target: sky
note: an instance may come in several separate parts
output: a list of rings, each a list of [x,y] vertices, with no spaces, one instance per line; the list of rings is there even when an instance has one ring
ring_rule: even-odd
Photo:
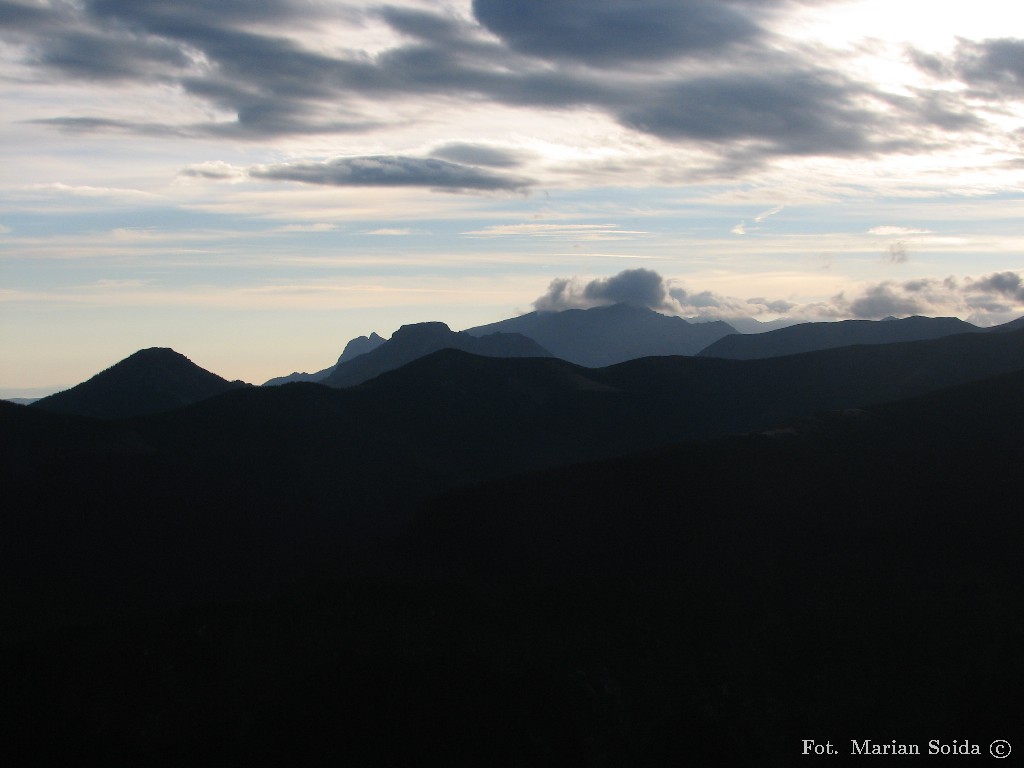
[[[403,324],[439,319],[457,331],[531,311],[584,307],[637,296],[659,311],[686,317],[827,320],[911,315],[956,316],[986,326],[1024,315],[1024,11],[1002,0],[945,3],[923,0],[400,0],[0,0],[0,397],[40,395],[76,384],[143,347],[169,346],[223,377],[254,382],[331,365],[349,339],[375,331],[386,338]]]

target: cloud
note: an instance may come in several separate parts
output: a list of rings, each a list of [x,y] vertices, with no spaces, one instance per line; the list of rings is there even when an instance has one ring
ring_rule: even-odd
[[[763,297],[747,298],[747,304],[758,307],[764,307],[767,312],[783,315],[788,313],[798,306],[796,303],[784,300],[770,300]]]
[[[335,186],[414,186],[453,191],[524,191],[532,182],[525,178],[495,173],[478,168],[437,159],[396,156],[368,156],[341,158],[324,162],[287,164],[254,168],[249,171],[250,176],[264,180],[285,181]]]
[[[784,206],[780,205],[754,216],[754,221],[757,223],[761,223],[768,218],[777,214],[784,210]]]
[[[53,39],[47,47],[40,52],[38,63],[45,67],[59,70],[65,75],[80,79],[104,81],[117,80],[162,79],[166,72],[187,68],[190,62],[184,50],[171,42],[145,35],[127,34],[115,36],[101,33],[70,31]]]
[[[210,161],[192,165],[180,170],[179,175],[190,177],[217,180],[238,180],[244,178],[246,174],[245,170],[221,161]]]
[[[393,6],[386,6],[378,10],[379,15],[394,30],[409,37],[426,42],[444,44],[458,44],[466,35],[465,25],[456,17],[409,8]]]
[[[158,197],[152,193],[143,190],[128,188],[100,187],[88,185],[71,185],[61,182],[28,185],[24,189],[31,193],[41,193],[49,196],[54,195],[89,198],[116,198],[142,200]]]
[[[539,311],[558,311],[571,308],[585,308],[622,303],[627,303],[658,310],[673,307],[664,279],[655,271],[644,269],[632,269],[623,271],[611,277],[582,282],[568,278],[559,278],[552,281],[546,294],[533,302],[534,308]]]
[[[464,142],[452,142],[436,148],[431,152],[431,156],[459,163],[498,168],[510,168],[522,165],[525,159],[525,152],[484,144]]]
[[[869,234],[881,236],[901,236],[923,234],[931,234],[932,230],[898,226],[885,225],[874,227],[868,230]]]
[[[364,231],[362,234],[375,236],[398,237],[410,236],[417,233],[415,230],[408,228],[380,228],[378,229]]]
[[[993,274],[970,283],[968,290],[972,292],[985,293],[994,293],[1014,300],[1018,302],[1024,302],[1024,281],[1019,273],[1006,271]]]
[[[14,30],[26,28],[34,28],[43,23],[50,22],[54,16],[50,8],[34,5],[27,5],[17,2],[8,2],[4,0],[0,0],[0,25],[8,29]]]
[[[525,237],[581,241],[612,240],[632,236],[648,234],[646,232],[633,230],[623,230],[617,224],[528,223],[527,224],[493,225],[482,229],[463,232],[463,236],[484,238],[505,237]]]
[[[802,320],[880,319],[890,316],[926,315],[933,316],[963,316],[981,326],[1004,322],[1024,312],[1024,278],[1017,272],[1001,272],[979,278],[923,278],[901,282],[887,281],[862,286],[848,296],[846,290],[827,301],[800,303],[780,298],[756,297],[745,299],[723,295],[709,290],[688,290],[675,280],[665,278],[655,271],[633,268],[610,277],[585,280],[576,277],[553,279],[544,295],[532,302],[537,311],[559,311],[572,308],[588,308],[626,302],[669,314],[710,319],[780,315]]]
[[[32,124],[42,125],[54,127],[63,133],[72,134],[82,134],[100,132],[160,136],[187,136],[191,133],[187,127],[175,126],[149,122],[142,122],[105,118],[79,117],[58,117],[56,118],[44,118],[27,121]]]
[[[318,222],[314,223],[296,224],[284,225],[273,230],[276,232],[288,233],[295,232],[318,233],[331,232],[337,230],[337,225],[329,222]]]
[[[645,269],[623,270],[613,277],[594,280],[585,285],[583,293],[585,299],[601,304],[626,303],[649,307],[663,306],[668,298],[663,279],[657,272]]]
[[[952,55],[944,57],[917,51],[911,51],[911,58],[920,68],[937,77],[958,80],[971,87],[971,96],[999,100],[1019,97],[1024,91],[1024,39],[1012,38],[999,38],[980,41],[960,40]]]
[[[798,68],[780,69],[770,75],[746,71],[694,78],[656,86],[618,113],[620,121],[627,126],[665,139],[697,141],[711,145],[733,145],[737,155],[733,159],[741,165],[755,163],[773,155],[845,155],[870,154],[894,148],[899,140],[888,138],[885,117],[864,105],[868,89],[831,72]]]
[[[848,300],[842,294],[833,298],[833,305],[842,314],[856,318],[876,319],[888,316],[924,315],[935,316],[965,316],[971,321],[985,326],[1005,321],[1024,313],[1024,280],[1018,272],[1006,271],[977,278],[969,277],[961,279],[951,276],[944,279],[924,278],[902,282],[886,281],[864,287],[854,299]]]
[[[516,51],[549,59],[566,60],[602,67],[620,67],[627,63],[670,60],[710,51],[719,52],[726,46],[748,40],[761,32],[748,15],[729,3],[709,0],[589,0],[583,3],[573,0],[473,0],[473,11],[477,20]]]
[[[780,158],[795,156],[869,157],[892,152],[926,152],[950,143],[950,133],[968,131],[1005,135],[972,113],[965,95],[944,87],[896,95],[839,72],[834,53],[810,46],[780,45],[764,21],[799,2],[741,0],[474,0],[471,18],[452,9],[294,0],[207,3],[200,0],[86,0],[29,6],[0,0],[1,34],[40,84],[70,79],[165,87],[184,93],[211,115],[207,121],[156,122],[122,113],[46,115],[37,121],[67,131],[135,132],[146,135],[267,139],[283,136],[362,133],[419,119],[425,104],[482,104],[601,113],[624,128],[711,155],[692,175],[742,176]],[[1019,89],[1018,40],[963,44],[954,60],[940,61],[915,53],[920,66],[947,71],[982,88]],[[434,158],[472,167],[511,168],[529,157],[493,146],[456,142],[434,150]],[[345,41],[372,27],[382,44],[370,51],[317,43],[325,35]]]
[[[884,257],[889,263],[898,264],[906,263],[909,259],[909,255],[906,241],[902,240],[898,240],[890,244]]]
[[[714,317],[733,315],[761,314],[767,311],[775,311],[762,304],[754,304],[706,291],[691,292],[653,270],[640,268],[624,270],[610,277],[593,279],[586,281],[576,278],[557,278],[551,282],[546,293],[532,303],[537,311],[559,311],[572,308],[587,308],[623,303],[646,307],[653,310],[676,315]]]
[[[780,205],[756,215],[753,220],[755,224],[761,224],[768,218],[777,214],[783,210],[785,206]],[[732,234],[742,236],[753,230],[756,231],[759,227],[748,228],[745,220],[736,225],[730,230]]]
[[[891,316],[902,316],[918,314],[923,314],[925,304],[906,293],[898,290],[890,283],[882,283],[866,289],[863,294],[850,303],[849,307],[852,317],[876,319]]]

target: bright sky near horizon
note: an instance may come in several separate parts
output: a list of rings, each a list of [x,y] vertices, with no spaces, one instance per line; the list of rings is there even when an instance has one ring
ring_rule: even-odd
[[[226,0],[0,0],[0,396],[33,395],[73,385],[145,346],[170,346],[223,377],[253,381],[332,364],[348,339],[375,331],[386,337],[404,323],[438,319],[459,330],[538,308],[587,306],[610,295],[586,287],[630,269],[661,281],[618,279],[623,296],[681,316],[831,319],[917,314],[955,315],[986,326],[1024,315],[1024,10],[1002,0],[947,4],[917,0]]]

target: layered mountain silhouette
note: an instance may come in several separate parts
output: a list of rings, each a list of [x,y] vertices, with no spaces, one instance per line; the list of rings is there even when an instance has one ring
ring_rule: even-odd
[[[515,332],[531,338],[557,357],[587,367],[601,367],[641,357],[671,355],[693,355],[721,337],[736,331],[723,321],[692,323],[678,317],[666,316],[646,308],[624,303],[614,305],[584,309],[572,309],[559,312],[534,312],[495,323],[468,329],[466,333],[478,336],[496,332]]]
[[[277,386],[289,383],[302,381],[307,382],[317,382],[321,381],[331,374],[338,365],[347,362],[384,344],[386,340],[374,332],[367,336],[361,336],[348,341],[342,353],[334,365],[314,373],[295,372],[289,375],[270,379],[262,386]]]
[[[238,387],[169,411],[101,420],[0,402],[0,603],[5,751],[63,765],[85,753],[111,763],[248,765],[309,764],[406,765],[421,760],[425,743],[445,765],[787,765],[807,734],[899,734],[905,740],[1019,738],[1019,651],[1024,592],[1018,559],[1024,539],[1017,479],[1024,456],[1024,328],[917,341],[854,346],[755,360],[667,356],[590,369],[552,357],[490,357],[446,347],[344,389],[302,382],[276,387]],[[96,378],[101,402],[183,363],[164,349],[145,376]],[[454,333],[444,328],[414,326],[394,335],[412,353]],[[344,366],[385,352],[385,344]]]
[[[596,370],[539,355],[535,344],[521,337],[500,335],[470,342],[520,350],[527,357],[485,357],[449,347],[423,356],[423,348],[458,336],[440,325],[402,328],[388,343],[339,367],[341,392],[306,383],[269,388],[246,388],[132,425],[128,436],[115,439],[116,424],[102,434],[107,449],[164,456],[162,468],[198,461],[203,473],[256,473],[238,500],[261,488],[253,503],[259,506],[280,494],[268,482],[294,486],[289,471],[306,478],[309,491],[337,486],[338,499],[364,506],[414,497],[443,488],[561,464],[618,456],[690,440],[762,430],[822,411],[869,407],[1024,368],[1024,331],[959,335],[928,341],[859,346],[752,361],[677,356],[644,358]],[[124,391],[123,379],[98,378],[90,386],[98,400],[108,403]],[[378,375],[402,355],[414,361]],[[96,410],[82,408],[79,415],[96,415]]]
[[[388,371],[394,370],[425,355],[444,349],[453,349],[489,357],[548,357],[552,354],[535,342],[521,334],[511,333],[493,333],[477,337],[465,332],[453,332],[446,324],[439,322],[426,322],[402,326],[390,339],[349,360],[342,360],[319,382],[332,387],[349,387],[362,383]]]
[[[30,407],[49,411],[109,419],[144,415],[175,409],[247,385],[238,381],[230,382],[198,366],[183,355],[168,348],[149,348],[137,352],[79,385],[36,401]]]
[[[915,316],[902,319],[890,318],[882,321],[852,320],[829,322],[804,323],[761,333],[748,335],[734,334],[719,339],[699,352],[699,356],[746,360],[781,356],[861,344],[881,344],[932,339],[963,333],[981,332],[976,326],[954,317],[936,318]]]
[[[757,359],[860,344],[878,344],[927,339],[983,330],[956,318],[913,317],[880,321],[857,320],[815,323],[795,323],[786,319],[764,323],[749,318],[736,320],[737,327],[723,321],[693,322],[677,317],[666,316],[643,307],[623,303],[609,306],[553,312],[536,312],[469,329],[457,335],[442,323],[420,323],[422,338],[413,344],[408,337],[387,354],[373,359],[390,361],[382,365],[364,362],[354,368],[345,366],[353,360],[388,343],[375,333],[351,340],[335,364],[315,373],[296,373],[267,380],[265,387],[300,381],[326,383],[332,378],[332,386],[350,386],[445,347],[492,356],[510,356],[497,341],[492,348],[474,347],[468,336],[480,338],[496,333],[515,333],[533,340],[548,354],[587,367],[601,367],[647,356],[697,355],[735,359]],[[513,356],[538,354],[525,348],[510,349]],[[1009,324],[998,328],[1013,329]]]

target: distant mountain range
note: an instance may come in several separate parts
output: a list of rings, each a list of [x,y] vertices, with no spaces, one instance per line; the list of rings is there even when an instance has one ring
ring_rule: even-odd
[[[74,388],[31,403],[35,408],[102,418],[123,418],[178,408],[245,385],[241,382],[229,382],[199,367],[173,350],[155,348],[141,351]],[[509,332],[482,333],[495,327],[511,327],[513,320],[456,333],[443,323],[429,322],[402,326],[389,341],[375,334],[351,340],[335,365],[314,374],[294,374],[269,381],[268,385],[311,381],[335,388],[354,387],[438,351],[452,349],[489,357],[547,357],[558,356],[524,334]],[[514,319],[533,334],[549,340],[566,354],[593,362],[606,357],[686,357],[668,354],[665,350],[694,343],[694,328],[714,336],[728,328],[721,323],[693,324],[644,309],[622,304],[609,307],[553,313],[535,313]],[[954,318],[913,317],[902,319],[800,324],[754,335],[728,334],[711,343],[695,356],[708,359],[759,360],[855,346],[884,346],[912,340],[934,340],[962,334],[994,335],[1014,332],[1024,319],[986,330]],[[770,374],[762,385],[770,388],[786,377]],[[733,385],[726,381],[715,385],[727,392]],[[906,395],[902,392],[892,392],[892,398]],[[730,409],[738,413],[746,406]],[[761,381],[755,374],[749,381]]]
[[[693,355],[721,337],[736,332],[734,328],[722,321],[691,323],[679,317],[667,316],[642,307],[621,303],[615,305],[585,309],[572,309],[559,312],[533,312],[491,324],[468,329],[466,333],[477,336],[497,332],[520,333],[534,340],[557,357],[583,366],[596,368],[646,356]]]
[[[699,356],[746,360],[781,356],[861,344],[883,344],[939,338],[960,333],[981,332],[979,328],[957,318],[935,318],[916,316],[902,319],[888,319],[883,321],[851,320],[828,322],[803,323],[757,334],[734,334],[726,336],[710,344],[699,352]]]
[[[534,340],[544,356],[552,355],[586,367],[600,367],[641,357],[657,355],[692,355],[722,336],[735,332],[734,328],[720,321],[693,323],[678,317],[669,317],[645,308],[627,304],[617,304],[610,306],[554,312],[535,312],[463,331],[461,336],[439,323],[423,323],[424,328],[434,326],[435,333],[430,341],[421,340],[415,347],[406,340],[401,344],[407,351],[400,353],[393,351],[377,359],[392,359],[400,365],[415,359],[409,355],[418,348],[421,354],[443,348],[453,348],[490,356],[511,356],[502,349],[503,342],[491,341],[489,347],[474,346],[465,336],[482,338],[496,334],[514,334]],[[264,386],[279,385],[296,381],[332,382],[330,386],[347,386],[365,379],[363,375],[341,374],[340,367],[386,343],[374,333],[351,340],[336,364],[316,373],[296,373],[268,380]],[[392,363],[383,368],[365,363],[367,371],[383,372],[398,366]],[[510,350],[512,356],[519,356],[529,348],[522,346]],[[441,325],[448,336],[437,335]]]
[[[289,375],[271,379],[264,383],[264,386],[277,386],[289,383],[302,381],[307,382],[317,382],[321,381],[331,374],[338,366],[372,350],[386,342],[387,341],[374,332],[367,336],[361,336],[348,341],[342,353],[334,365],[314,373],[295,372]]]
[[[551,353],[527,337],[513,333],[492,333],[478,338],[465,332],[453,332],[446,324],[438,322],[427,322],[402,326],[388,341],[373,346],[347,360],[341,360],[320,382],[329,387],[348,387],[357,385],[439,350],[452,349],[488,357],[550,357]]]
[[[122,418],[145,415],[182,407],[247,385],[239,381],[230,382],[196,365],[185,356],[167,348],[149,348],[137,352],[79,385],[35,401],[31,407],[49,411],[101,418]]]
[[[439,323],[415,324],[436,330],[431,340],[411,344],[407,338],[398,345],[406,351],[381,353],[374,359],[391,361],[382,365],[365,362],[353,367],[347,366],[360,356],[388,344],[377,333],[351,340],[335,365],[312,374],[296,373],[268,380],[265,385],[278,385],[298,381],[320,382],[335,386],[349,386],[406,363],[423,354],[443,348],[454,348],[491,356],[520,356],[529,352],[525,346],[505,351],[499,344],[486,351],[472,345],[467,336],[482,338],[495,333],[515,333],[533,340],[547,354],[587,367],[597,368],[643,357],[678,355],[749,359],[779,356],[859,344],[882,344],[926,339],[984,330],[956,318],[913,317],[880,321],[856,320],[799,324],[787,319],[763,323],[752,320],[736,320],[741,332],[725,321],[691,322],[630,304],[615,305],[555,312],[535,312],[463,331],[461,336]]]
[[[228,396],[222,394],[241,385],[221,381],[169,350],[143,351],[82,385],[92,398],[62,403],[64,412],[85,416],[154,414],[169,402],[193,401],[192,409],[172,413],[174,429],[197,429],[206,434],[209,445],[230,456],[260,448],[275,453],[277,447],[321,433],[340,452],[364,450],[389,466],[406,462],[403,473],[420,476],[420,470],[437,479],[482,478],[571,461],[619,455],[690,439],[749,432],[823,411],[866,406],[908,397],[1024,368],[1024,331],[964,334],[925,341],[856,346],[750,361],[678,356],[647,357],[596,370],[545,356],[533,342],[511,333],[479,338],[453,333],[440,323],[402,327],[389,342],[342,365],[323,384],[346,388],[338,394],[319,393],[320,384],[293,384],[283,388],[245,388]],[[172,392],[174,381],[190,381],[193,376],[213,383],[210,391],[223,396],[199,402],[198,391]],[[142,402],[146,382],[161,382],[160,400]],[[286,416],[303,402],[317,403],[315,420],[307,421],[305,406]],[[482,347],[500,351],[505,357],[479,356]],[[470,354],[448,345],[464,342],[478,351]],[[360,476],[373,478],[379,467],[363,466]],[[132,407],[116,410],[131,388]],[[257,421],[264,426],[252,435],[244,430]],[[45,400],[27,408],[52,411]],[[219,428],[200,426],[208,420]]]

